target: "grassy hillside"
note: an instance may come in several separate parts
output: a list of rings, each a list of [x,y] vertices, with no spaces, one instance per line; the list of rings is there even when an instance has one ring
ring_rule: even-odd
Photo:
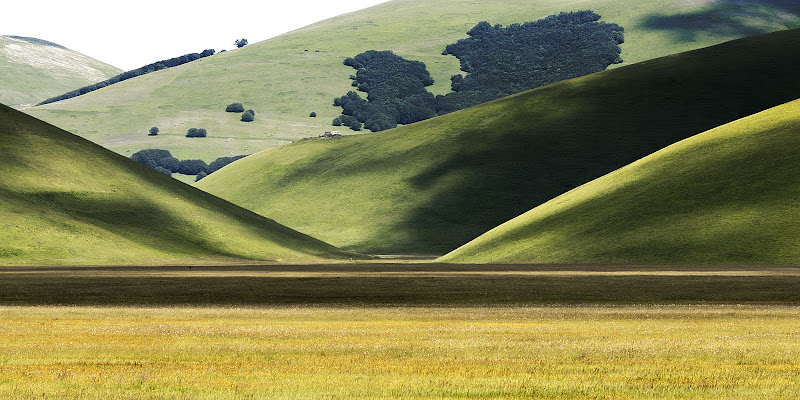
[[[795,265],[800,264],[800,180],[797,153],[800,146],[800,99],[742,119],[684,140],[558,197],[490,231],[441,259],[450,262],[539,263],[613,263]]]
[[[341,64],[344,59],[368,50],[391,50],[405,58],[425,62],[436,82],[430,89],[438,95],[449,91],[450,76],[460,72],[456,57],[441,55],[446,45],[465,37],[468,30],[482,20],[504,25],[535,20],[557,12],[590,9],[602,15],[601,21],[618,24],[626,28],[622,57],[628,64],[711,45],[748,35],[800,26],[800,4],[786,0],[731,1],[595,0],[545,0],[533,2],[526,0],[481,1],[469,0],[394,0],[365,10],[336,17],[281,36],[172,69],[141,77],[71,100],[33,109],[31,114],[127,156],[143,148],[161,148],[169,150],[179,158],[201,158],[207,161],[234,154],[247,154],[302,138],[320,135],[341,110],[332,106],[332,100],[352,89],[348,77],[356,71]],[[256,120],[250,123],[239,122],[239,114],[225,114],[224,107],[233,102],[240,102],[257,113]],[[209,137],[203,140],[185,140],[184,135],[191,127],[208,129]],[[156,137],[147,137],[147,129],[158,125],[162,133]],[[311,112],[317,112],[317,118],[308,118]]]
[[[0,106],[0,249],[0,265],[29,265],[142,264],[224,262],[249,259],[287,262],[317,260],[327,257],[346,257],[343,253],[330,246],[186,185],[71,134],[4,106]]]
[[[49,97],[104,80],[123,71],[54,43],[38,39],[12,36],[0,36],[0,103],[20,106],[36,104]]]
[[[198,187],[259,213],[267,213],[277,221],[337,245],[365,252],[445,253],[552,198],[687,137],[797,98],[800,93],[800,75],[795,73],[800,61],[795,49],[800,45],[800,29],[732,41],[721,45],[637,64],[559,83],[390,131],[325,140],[308,140],[262,152],[232,164],[200,182]]]

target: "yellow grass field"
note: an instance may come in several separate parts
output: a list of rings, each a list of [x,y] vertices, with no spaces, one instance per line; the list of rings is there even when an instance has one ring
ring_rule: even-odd
[[[121,268],[77,268],[2,268],[0,284],[0,399],[356,399],[397,398],[438,399],[468,398],[621,399],[800,399],[800,302],[788,294],[800,292],[800,269],[788,267],[750,267],[705,269],[686,267],[491,266],[432,265],[423,263],[310,266],[264,266]]]
[[[7,399],[54,398],[112,399],[121,398],[177,398],[224,399],[275,398],[307,399],[392,398],[636,398],[791,399],[800,397],[800,310],[796,307],[717,306],[627,306],[623,307],[337,308],[205,308],[9,307],[0,309],[0,397]]]

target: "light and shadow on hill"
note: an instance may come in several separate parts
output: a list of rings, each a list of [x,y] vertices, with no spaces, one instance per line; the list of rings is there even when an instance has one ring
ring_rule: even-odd
[[[643,19],[639,24],[639,28],[664,31],[674,35],[676,40],[689,42],[697,40],[699,36],[749,36],[767,33],[776,29],[786,29],[800,27],[800,5],[794,0],[768,0],[756,2],[747,2],[731,0],[714,1],[706,7],[690,11],[674,14],[654,14]]]
[[[443,262],[539,263],[543,262],[578,263],[585,262],[635,264],[796,265],[800,259],[800,248],[796,239],[800,234],[797,202],[800,197],[800,179],[797,174],[797,150],[800,146],[800,101],[794,101],[736,121],[685,140],[554,199],[496,228],[444,257]]]
[[[202,192],[66,132],[4,106],[0,106],[0,199],[0,265],[100,265],[264,261],[296,262],[352,257],[331,246],[284,227],[270,220]]]
[[[800,89],[800,76],[794,73],[798,65],[792,49],[800,45],[800,31],[785,31],[655,60],[560,83],[390,131],[332,140],[310,140],[263,152],[240,161],[199,182],[199,187],[259,213],[268,213],[279,222],[345,248],[369,253],[444,253],[550,199],[687,137],[794,99]]]

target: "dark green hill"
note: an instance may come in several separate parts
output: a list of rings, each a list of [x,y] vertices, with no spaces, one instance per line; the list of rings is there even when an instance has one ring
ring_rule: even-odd
[[[227,262],[259,260],[287,262],[317,261],[326,258],[343,258],[349,256],[333,247],[287,228],[272,221],[193,188],[76,136],[0,104],[0,239],[0,265],[100,265]]]
[[[556,198],[492,230],[442,258],[446,262],[483,263],[565,263],[795,265],[800,264],[800,171],[800,99],[742,119],[684,140]]]
[[[200,182],[198,187],[259,213],[267,213],[279,222],[345,248],[374,253],[444,253],[554,197],[687,137],[800,97],[800,51],[800,29],[748,38],[566,81],[390,131],[328,140],[308,140],[255,154],[219,171]]]

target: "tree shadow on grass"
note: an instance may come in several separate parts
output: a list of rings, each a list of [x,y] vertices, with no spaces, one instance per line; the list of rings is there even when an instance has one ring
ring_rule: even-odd
[[[699,34],[726,37],[742,37],[762,34],[777,30],[800,27],[800,5],[794,0],[765,0],[754,2],[746,2],[735,0],[722,0],[702,9],[674,15],[652,15],[645,18],[640,22],[639,26],[646,29],[667,31],[675,35],[678,40],[686,42],[695,41]]]

